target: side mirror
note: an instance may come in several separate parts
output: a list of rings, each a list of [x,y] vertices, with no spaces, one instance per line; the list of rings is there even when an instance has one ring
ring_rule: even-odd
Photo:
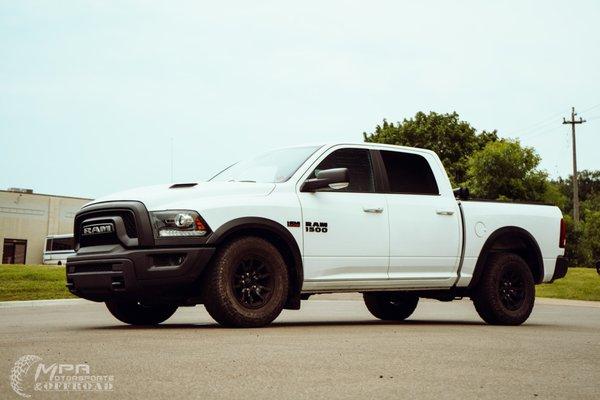
[[[331,169],[323,170],[316,172],[316,178],[306,180],[301,188],[301,192],[316,192],[318,189],[329,188],[337,190],[348,187],[349,183],[349,176],[347,168],[333,168]]]

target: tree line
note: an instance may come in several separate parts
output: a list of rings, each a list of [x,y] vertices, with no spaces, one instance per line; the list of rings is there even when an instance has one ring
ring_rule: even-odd
[[[567,225],[567,242],[566,255],[571,259],[571,266],[593,267],[595,261],[600,260],[600,170],[591,171],[585,170],[578,172],[581,221],[575,224],[572,217],[572,175],[565,178],[550,179],[546,171],[539,169],[540,157],[533,148],[524,146],[517,140],[500,138],[496,130],[479,132],[467,122],[462,120],[456,112],[445,114],[418,112],[413,118],[405,119],[401,122],[391,123],[385,120],[370,133],[363,132],[364,141],[424,148],[436,151],[445,167],[454,188],[461,186],[469,188],[472,198],[512,201],[530,201],[556,205],[561,209]]]

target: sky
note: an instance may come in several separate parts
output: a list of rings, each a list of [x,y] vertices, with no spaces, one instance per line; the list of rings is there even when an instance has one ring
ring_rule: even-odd
[[[202,181],[235,161],[268,149],[304,143],[345,141],[357,142],[383,120],[400,121],[420,111],[454,112],[480,130],[498,130],[500,137],[521,139],[522,144],[534,147],[542,158],[540,167],[554,177],[572,173],[570,126],[561,124],[573,105],[587,123],[577,126],[578,169],[600,169],[600,1],[326,1],[168,1],[0,0],[0,190],[9,187],[31,188],[36,192],[92,198],[129,188],[171,182],[171,147],[174,182]]]

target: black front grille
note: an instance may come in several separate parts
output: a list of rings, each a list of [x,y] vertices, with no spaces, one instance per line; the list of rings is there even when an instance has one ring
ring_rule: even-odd
[[[124,223],[127,234],[130,238],[137,238],[138,236],[136,227],[135,216],[132,211],[128,210],[114,210],[106,209],[108,210],[97,211],[84,214],[82,221],[93,218],[108,217],[113,217],[117,216],[122,218]]]
[[[151,247],[155,245],[155,241],[149,214],[144,204],[138,201],[115,201],[113,202],[102,202],[88,205],[81,209],[75,217],[74,230],[76,248],[105,245],[119,244],[127,248],[142,247]],[[81,228],[90,227],[84,236]],[[109,225],[113,227],[112,232]]]
[[[119,240],[115,233],[110,234],[106,234],[90,236],[81,236],[79,242],[81,247],[89,247],[94,246],[109,245],[119,243]]]
[[[115,209],[107,208],[86,212],[84,210],[76,216],[75,223],[75,235],[78,240],[79,247],[85,247],[115,244],[120,243],[116,230],[110,233],[97,234],[91,235],[82,235],[82,230],[84,226],[101,223],[112,223],[114,217],[121,217],[126,234],[130,239],[134,239],[138,238],[138,233],[135,215],[133,211],[125,209]]]
[[[123,219],[125,227],[127,234],[130,238],[137,238],[138,236],[134,214],[131,212],[127,212],[120,215]]]

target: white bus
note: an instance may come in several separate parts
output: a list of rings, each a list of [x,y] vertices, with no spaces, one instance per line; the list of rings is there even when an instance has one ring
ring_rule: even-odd
[[[75,254],[74,247],[74,239],[73,234],[60,234],[56,235],[50,235],[46,237],[45,244],[45,250],[43,254],[43,264],[60,265],[65,265],[67,258]]]

